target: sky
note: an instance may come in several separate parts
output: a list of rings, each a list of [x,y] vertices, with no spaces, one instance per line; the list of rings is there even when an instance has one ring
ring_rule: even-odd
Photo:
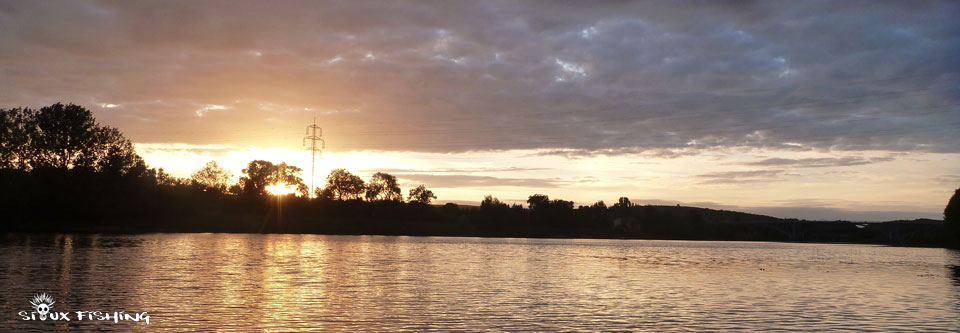
[[[475,205],[487,194],[518,204],[536,192],[586,205],[601,199],[610,204],[623,195],[640,204],[679,204],[808,219],[870,221],[942,217],[943,207],[960,182],[960,3],[947,1],[620,1],[549,1],[0,1],[0,107],[39,107],[59,102],[79,104],[90,109],[101,124],[120,128],[150,165],[185,178],[212,159],[239,175],[247,161],[262,159],[301,166],[309,183],[311,156],[304,148],[305,127],[316,121],[326,145],[313,173],[318,187],[329,170],[343,167],[366,178],[378,170],[397,175],[404,190],[425,183],[441,200]]]

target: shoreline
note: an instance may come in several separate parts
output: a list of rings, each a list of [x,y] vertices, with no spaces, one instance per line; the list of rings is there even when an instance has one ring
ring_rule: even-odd
[[[684,238],[656,238],[587,236],[545,235],[518,235],[514,236],[451,234],[399,234],[377,233],[332,233],[310,232],[260,232],[238,231],[208,231],[186,230],[159,230],[137,231],[102,230],[26,231],[5,230],[0,232],[3,236],[16,235],[109,235],[113,236],[144,235],[203,234],[260,235],[310,235],[333,236],[360,236],[393,237],[446,238],[513,239],[581,240],[615,240],[638,241],[673,241],[696,242],[737,242],[760,243],[795,244],[848,245],[871,245],[885,247],[924,248],[957,249],[945,245],[923,244],[901,244],[866,242],[799,241],[752,239]]]

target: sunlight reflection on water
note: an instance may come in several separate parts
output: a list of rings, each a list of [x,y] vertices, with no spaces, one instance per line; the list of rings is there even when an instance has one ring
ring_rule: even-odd
[[[676,329],[717,330],[788,328],[807,330],[835,329],[876,330],[906,329],[929,330],[957,330],[960,313],[960,254],[951,250],[853,245],[662,241],[507,239],[294,235],[215,234],[91,235],[13,235],[0,236],[0,280],[4,291],[0,297],[0,327],[4,331],[45,331],[59,327],[127,331],[132,329],[167,330],[215,329],[228,331],[333,329],[390,331],[401,330],[593,330],[597,329],[660,330]],[[55,296],[58,310],[149,310],[151,323],[54,322],[22,321],[16,312],[30,309],[29,298],[41,291]]]

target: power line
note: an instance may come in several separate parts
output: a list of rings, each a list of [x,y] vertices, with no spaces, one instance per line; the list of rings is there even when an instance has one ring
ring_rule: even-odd
[[[313,197],[315,190],[314,180],[315,168],[315,160],[318,152],[322,154],[321,149],[325,147],[325,142],[322,138],[322,129],[316,123],[316,117],[314,117],[313,124],[307,126],[305,134],[306,135],[303,139],[303,145],[306,146],[306,141],[310,139],[311,145],[307,150],[311,151],[311,177],[310,188],[308,196]],[[320,147],[317,147],[318,140],[321,143]]]

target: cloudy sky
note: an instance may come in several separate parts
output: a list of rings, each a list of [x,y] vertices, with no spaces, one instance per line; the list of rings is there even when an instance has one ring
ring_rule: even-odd
[[[0,1],[0,107],[37,107],[67,101],[90,108],[101,123],[121,129],[150,164],[186,177],[208,160],[217,160],[237,173],[252,158],[286,161],[309,169],[309,155],[302,146],[305,127],[316,117],[327,146],[315,172],[319,180],[332,168],[344,167],[363,176],[383,170],[399,176],[405,188],[424,183],[444,201],[476,202],[488,193],[518,203],[535,192],[584,204],[626,196],[640,203],[694,205],[814,219],[940,218],[946,202],[960,180],[960,3],[921,1],[685,1],[681,2],[449,1],[302,2],[192,1]]]

